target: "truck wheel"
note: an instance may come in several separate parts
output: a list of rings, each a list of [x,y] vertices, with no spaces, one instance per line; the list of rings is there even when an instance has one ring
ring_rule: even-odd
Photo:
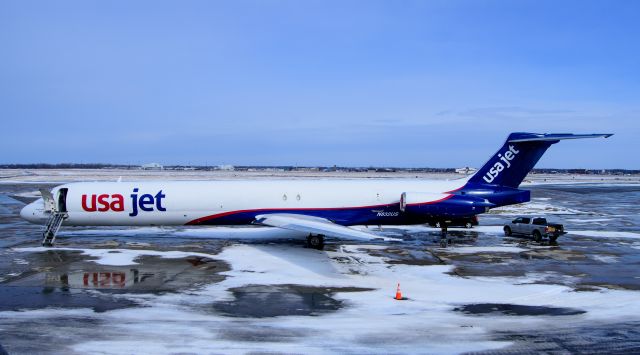
[[[504,228],[504,232],[505,236],[510,236],[512,235],[512,231],[510,227],[506,226]]]
[[[467,222],[465,225],[466,228],[469,229],[473,227],[473,226],[471,222]]]
[[[532,234],[534,241],[538,242],[538,243],[542,241],[542,236],[540,232],[536,230],[534,230]]]
[[[437,222],[436,222],[435,226],[436,228],[440,228],[441,227],[441,223],[439,221]]]

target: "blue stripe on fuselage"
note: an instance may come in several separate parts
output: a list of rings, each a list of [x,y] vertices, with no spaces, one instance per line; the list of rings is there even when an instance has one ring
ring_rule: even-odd
[[[461,194],[453,194],[439,201],[407,205],[405,211],[400,211],[399,203],[384,205],[342,208],[294,209],[261,209],[230,211],[207,216],[190,221],[187,225],[244,225],[252,223],[257,215],[275,213],[298,214],[323,218],[341,225],[374,225],[379,224],[392,225],[429,223],[440,218],[468,217],[485,212],[484,207],[475,207],[474,203],[483,200],[478,198]]]

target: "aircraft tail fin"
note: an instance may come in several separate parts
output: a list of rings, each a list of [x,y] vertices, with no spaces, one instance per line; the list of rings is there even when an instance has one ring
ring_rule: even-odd
[[[518,132],[510,134],[502,147],[469,179],[468,183],[487,184],[517,188],[531,170],[550,146],[562,140],[570,139],[591,138],[603,137],[608,138],[613,134],[541,134],[533,133]]]

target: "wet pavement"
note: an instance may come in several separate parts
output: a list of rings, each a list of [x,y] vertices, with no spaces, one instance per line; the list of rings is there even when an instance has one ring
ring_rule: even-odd
[[[323,325],[307,325],[305,318],[353,324],[353,328],[365,328],[377,320],[349,313],[370,303],[371,294],[390,283],[389,300],[393,295],[396,280],[381,279],[384,272],[401,279],[404,269],[433,282],[419,270],[447,267],[442,277],[528,287],[549,287],[540,297],[554,304],[513,297],[513,302],[473,302],[475,289],[469,288],[468,302],[445,301],[436,318],[449,314],[443,324],[455,323],[457,329],[434,340],[419,330],[420,320],[412,319],[418,326],[405,330],[415,337],[396,352],[435,353],[467,352],[510,353],[640,353],[640,317],[604,301],[607,292],[622,292],[623,299],[640,300],[640,185],[593,184],[531,186],[533,201],[527,205],[504,208],[480,217],[480,226],[472,229],[451,229],[452,247],[439,248],[439,230],[425,227],[384,227],[382,233],[403,238],[404,243],[374,243],[360,249],[358,242],[329,240],[326,252],[302,250],[302,242],[286,238],[242,242],[262,253],[273,249],[302,254],[289,261],[298,274],[312,276],[293,283],[286,267],[261,270],[259,265],[239,266],[252,260],[228,258],[225,253],[239,245],[236,240],[193,238],[179,229],[65,228],[54,250],[28,250],[39,245],[42,227],[19,220],[20,203],[7,196],[53,186],[45,184],[0,184],[0,353],[51,353],[42,344],[59,341],[72,334],[68,347],[59,348],[61,353],[90,352],[103,344],[116,344],[111,353],[127,353],[121,327],[142,337],[149,336],[144,324],[156,322],[155,317],[168,309],[215,329],[215,344],[224,344],[229,352],[253,352],[259,345],[279,344],[275,352],[389,352],[373,339],[389,344],[403,340],[396,336],[375,336],[373,332],[353,335],[327,348],[313,348],[315,331],[331,331]],[[555,244],[534,242],[531,237],[504,237],[500,226],[518,215],[544,215],[551,221],[564,224],[568,233]],[[477,337],[477,347],[420,347],[419,335],[428,345],[467,333]],[[127,249],[139,254],[130,265],[110,265],[101,261],[105,257],[88,255],[87,248],[117,255]],[[388,316],[404,317],[421,312],[412,296]],[[561,298],[568,295],[579,300],[597,298],[595,302],[565,306]],[[183,352],[182,348],[147,348],[144,352]],[[205,343],[214,341],[211,334],[200,335],[196,329],[194,337]],[[565,296],[543,298],[559,286]],[[332,269],[337,269],[338,281],[326,281]],[[187,324],[179,323],[174,331],[188,333]],[[242,276],[249,281],[234,284]],[[359,278],[371,278],[365,286]],[[178,256],[161,253],[183,252]],[[101,329],[97,334],[87,328]],[[391,330],[400,326],[391,322]],[[116,319],[126,319],[124,326]],[[428,301],[419,307],[430,307]],[[144,255],[152,250],[157,255]]]
[[[235,299],[231,301],[223,301],[214,303],[213,308],[218,312],[231,317],[268,317],[298,315],[313,316],[340,309],[343,305],[342,301],[337,300],[332,297],[336,292],[357,292],[370,291],[370,289],[360,288],[340,288],[312,287],[296,285],[250,285],[242,287],[229,289]]]
[[[583,314],[587,311],[577,309],[553,307],[533,306],[506,304],[500,304],[488,303],[486,304],[474,304],[466,305],[453,309],[456,311],[471,315],[479,315],[497,313],[502,315],[519,316],[563,316]]]

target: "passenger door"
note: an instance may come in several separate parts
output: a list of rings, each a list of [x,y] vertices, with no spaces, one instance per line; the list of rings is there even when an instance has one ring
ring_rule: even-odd
[[[512,221],[512,232],[515,233],[520,233],[519,231],[521,227],[522,219],[522,217],[518,217]]]
[[[530,218],[524,217],[523,217],[518,225],[518,229],[517,233],[524,234],[529,234],[529,224],[531,220]]]

